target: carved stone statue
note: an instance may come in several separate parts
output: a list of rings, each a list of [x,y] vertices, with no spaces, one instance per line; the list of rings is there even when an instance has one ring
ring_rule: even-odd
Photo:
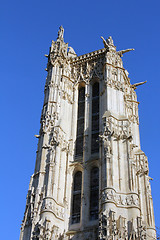
[[[61,26],[63,25],[61,25],[58,32],[58,38],[57,39],[63,40],[64,32],[64,28]]]
[[[109,47],[107,42],[101,35],[101,39],[103,40],[104,47],[107,48]]]
[[[106,41],[101,35],[101,39],[103,40],[104,47],[107,48],[110,46],[114,46],[113,40],[111,36],[109,36],[109,37]]]
[[[109,45],[114,45],[113,40],[111,36],[109,36],[109,39],[108,37],[107,41]]]

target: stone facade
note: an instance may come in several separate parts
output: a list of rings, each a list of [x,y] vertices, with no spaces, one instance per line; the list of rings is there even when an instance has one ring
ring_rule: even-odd
[[[51,44],[49,55],[45,55],[48,59],[47,69],[48,73],[44,91],[45,95],[41,118],[41,126],[38,138],[38,145],[37,156],[34,174],[32,175],[27,196],[26,207],[21,229],[20,240],[55,240],[81,239],[85,240],[126,239],[130,240],[147,239],[156,239],[155,226],[151,191],[148,173],[148,159],[140,147],[138,107],[138,103],[135,88],[142,83],[131,85],[128,73],[123,67],[122,58],[123,54],[134,49],[117,51],[110,36],[106,41],[102,36],[104,48],[78,57],[74,50],[63,41],[64,30],[62,25],[59,30],[57,40]]]

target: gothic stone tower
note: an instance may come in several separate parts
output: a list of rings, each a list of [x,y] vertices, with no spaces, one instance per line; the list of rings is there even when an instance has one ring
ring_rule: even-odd
[[[42,111],[40,133],[35,136],[39,139],[35,169],[30,182],[25,212],[20,235],[20,240],[69,240],[87,240],[92,239],[111,240],[128,239],[126,240],[156,239],[154,217],[152,199],[148,173],[148,159],[140,147],[138,108],[138,103],[135,89],[140,83],[131,85],[128,73],[123,67],[122,58],[123,54],[133,49],[117,51],[110,36],[106,41],[102,36],[104,48],[96,51],[79,56],[76,55],[75,51],[64,42],[64,30],[62,25],[59,30],[57,40],[52,42],[48,58],[47,70],[48,74],[46,79],[44,103]]]

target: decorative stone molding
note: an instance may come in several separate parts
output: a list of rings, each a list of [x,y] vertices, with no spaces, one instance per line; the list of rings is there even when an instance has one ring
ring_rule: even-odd
[[[126,193],[128,194],[123,193],[119,193],[115,191],[116,190],[109,188],[107,188],[103,190],[101,196],[102,204],[110,202],[112,202],[117,205],[115,206],[126,207],[139,207],[139,198],[138,194],[134,193]]]
[[[135,92],[133,92],[133,88],[132,90],[130,86],[129,88],[126,88],[125,91],[124,100],[125,104],[126,116],[127,116],[129,121],[133,123],[137,123],[135,124],[139,125],[138,108],[139,101],[138,103],[136,97]]]
[[[127,140],[131,140],[132,139],[132,135],[131,131],[130,122],[126,119],[119,119],[110,114],[109,112],[110,115],[106,118],[104,115],[104,134],[110,134],[107,136],[112,136],[116,138],[117,139]]]
[[[64,220],[64,207],[59,205],[60,204],[57,204],[55,200],[51,198],[50,199],[48,198],[49,199],[44,199],[42,205],[41,209],[41,213],[48,211],[52,212],[56,218],[63,220]]]
[[[77,75],[78,77],[76,81],[75,80],[75,84],[82,82],[85,82],[85,84],[89,84],[89,82],[93,79],[97,78],[101,80],[103,77],[103,69],[104,63],[102,58],[99,58],[96,62],[92,60],[93,61],[87,61],[82,65],[74,65],[74,72],[72,74],[72,78],[76,77],[75,76],[75,70],[77,71]]]
[[[38,238],[40,240],[50,240],[55,239],[60,240],[65,239],[62,237],[64,236],[59,233],[59,227],[56,227],[58,226],[52,224],[50,220],[51,219],[45,218],[45,220],[43,223],[42,220],[37,223],[34,228],[33,235],[32,239],[35,240]]]
[[[101,58],[106,55],[103,54],[107,51],[106,50],[105,48],[98,50],[90,53],[79,56],[73,59],[72,60],[71,64],[74,66],[78,64],[81,64],[83,62],[94,60],[98,58]]]
[[[58,113],[56,112],[55,111],[52,115],[48,110],[45,115],[41,118],[41,122],[42,126],[41,126],[43,133],[50,132],[52,132],[54,128],[55,124],[55,121],[58,120]]]
[[[29,189],[27,196],[27,200],[25,212],[23,221],[22,222],[22,229],[25,226],[31,226],[32,222],[34,222],[36,218],[40,212],[41,211],[39,211],[42,204],[42,200],[44,195],[44,193],[43,189],[37,189],[35,193],[34,187],[32,187],[30,191]]]
[[[69,91],[68,93],[66,90],[61,90],[61,93],[62,99],[66,100],[71,104],[73,104],[73,92]],[[67,88],[66,87],[66,89],[67,89]],[[72,87],[72,89],[73,89],[73,88]]]
[[[111,78],[107,78],[107,81],[105,81],[106,86],[113,88],[120,91],[124,92],[124,84],[122,82],[118,81],[116,80],[118,79],[114,80]]]

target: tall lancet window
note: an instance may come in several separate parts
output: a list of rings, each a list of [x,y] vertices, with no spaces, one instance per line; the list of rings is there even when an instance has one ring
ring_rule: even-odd
[[[98,219],[99,202],[99,169],[98,167],[94,167],[91,169],[90,178],[90,220],[93,220]]]
[[[85,106],[85,87],[81,87],[79,90],[78,103],[78,108],[77,125],[77,133],[76,146],[76,150],[75,155],[78,156],[83,156],[83,143],[84,127],[84,122]]]
[[[72,224],[77,223],[81,222],[80,221],[81,205],[81,194],[82,178],[82,173],[83,172],[79,171],[77,172],[76,172],[74,176],[73,191],[73,195],[72,212]]]
[[[91,153],[95,153],[99,152],[99,145],[98,141],[99,137],[99,83],[97,82],[95,82],[92,87],[92,130],[91,147]]]

